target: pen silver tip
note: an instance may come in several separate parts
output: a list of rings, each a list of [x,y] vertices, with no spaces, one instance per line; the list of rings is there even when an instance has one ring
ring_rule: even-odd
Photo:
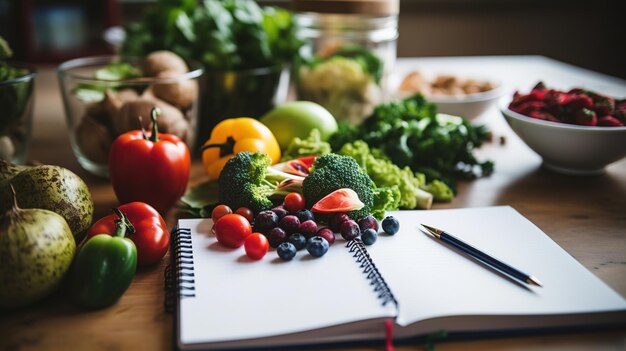
[[[535,285],[537,286],[542,287],[542,285],[537,278],[530,276],[526,281],[528,284]]]
[[[442,230],[429,226],[424,224],[420,224],[421,226],[425,228],[428,232],[429,233],[437,238],[438,238],[441,236]]]

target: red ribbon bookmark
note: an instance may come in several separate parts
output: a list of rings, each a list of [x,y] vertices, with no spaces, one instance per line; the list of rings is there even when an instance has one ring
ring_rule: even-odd
[[[386,351],[393,351],[395,350],[393,342],[393,327],[394,323],[392,319],[387,319],[385,322],[385,327],[386,347]]]

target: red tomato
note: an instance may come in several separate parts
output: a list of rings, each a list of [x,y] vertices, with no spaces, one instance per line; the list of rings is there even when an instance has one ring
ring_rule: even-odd
[[[219,243],[227,247],[234,248],[238,248],[242,246],[246,237],[252,233],[252,229],[249,221],[244,217],[238,214],[226,214],[215,222],[215,231],[216,237]]]
[[[137,264],[141,266],[151,265],[159,262],[168,250],[170,241],[170,235],[165,221],[155,209],[146,203],[138,202],[132,202],[118,206],[118,208],[128,219],[134,227],[135,233],[131,234],[127,232],[127,237],[134,242],[137,250]],[[115,213],[102,218],[94,223],[90,228],[87,235],[87,240],[92,237],[99,234],[104,234],[113,235],[116,226],[115,221],[119,218]]]
[[[248,221],[252,223],[254,220],[254,216],[253,212],[249,209],[244,207],[240,207],[234,212],[241,215],[247,219]]]
[[[267,252],[269,247],[269,243],[267,239],[263,234],[259,233],[253,233],[246,238],[244,243],[244,247],[246,254],[250,259],[255,260],[259,260],[264,257]]]
[[[291,213],[294,213],[305,208],[305,202],[303,197],[300,193],[294,192],[287,194],[284,200],[284,205],[285,209]]]
[[[232,209],[229,207],[225,205],[217,205],[213,210],[211,214],[211,218],[215,224],[215,221],[216,223],[218,219],[227,214],[229,214],[233,213]]]

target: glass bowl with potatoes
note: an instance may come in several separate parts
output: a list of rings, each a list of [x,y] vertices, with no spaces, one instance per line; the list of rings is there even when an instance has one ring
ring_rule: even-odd
[[[104,56],[80,58],[65,62],[58,66],[57,72],[62,94],[71,145],[79,163],[86,170],[99,176],[108,177],[108,155],[111,144],[116,137],[126,132],[143,128],[147,130],[151,128],[151,110],[156,107],[160,110],[157,122],[159,132],[174,134],[181,138],[190,148],[194,145],[197,132],[198,109],[203,69],[199,63],[186,61],[170,51],[156,51],[144,57],[138,58],[131,58],[115,56]]]
[[[433,76],[429,76],[418,71],[411,71],[404,76],[398,88],[398,94],[401,96],[411,95],[416,93],[420,93],[425,96],[428,100],[436,104],[438,112],[459,116],[472,120],[480,116],[495,104],[502,95],[503,91],[500,83],[495,81],[484,79],[459,76],[454,74],[444,73]]]

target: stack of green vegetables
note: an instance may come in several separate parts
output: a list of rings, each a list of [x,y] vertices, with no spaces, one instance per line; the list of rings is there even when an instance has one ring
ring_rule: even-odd
[[[199,61],[209,70],[234,70],[265,67],[291,62],[302,44],[295,34],[295,26],[289,11],[274,7],[260,7],[255,1],[243,0],[205,0],[200,3],[196,0],[161,0],[145,12],[141,22],[131,24],[125,28],[126,38],[122,48],[123,55],[140,57],[157,50],[170,50],[182,57]]]

